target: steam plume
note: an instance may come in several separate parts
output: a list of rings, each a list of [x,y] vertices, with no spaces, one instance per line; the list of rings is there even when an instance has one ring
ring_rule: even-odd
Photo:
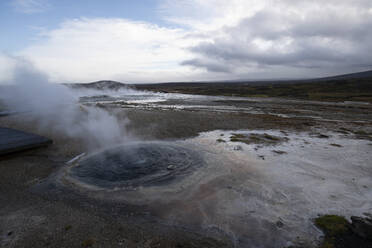
[[[38,125],[40,129],[46,129],[61,133],[69,137],[79,138],[84,141],[87,146],[91,148],[98,148],[123,142],[127,136],[125,128],[126,121],[119,121],[116,116],[103,109],[92,107],[83,106],[79,104],[79,94],[75,91],[63,85],[48,82],[48,77],[33,67],[32,64],[24,60],[16,59],[16,65],[14,69],[12,81],[6,82],[10,85],[0,91],[0,98],[9,109],[13,111],[29,112]]]

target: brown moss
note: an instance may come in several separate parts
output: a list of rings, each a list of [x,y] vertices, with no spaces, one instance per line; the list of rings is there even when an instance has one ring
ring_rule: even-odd
[[[83,241],[81,246],[85,248],[87,247],[91,247],[97,242],[93,239],[88,239]]]
[[[232,138],[241,139],[245,138],[247,137],[243,134],[241,134],[233,133],[232,136]]]
[[[341,234],[345,233],[348,229],[349,224],[347,220],[343,217],[335,215],[323,215],[325,216],[318,217],[315,221],[316,226],[318,227],[325,232],[326,235],[328,235],[332,236]]]
[[[315,221],[316,226],[322,230],[325,234],[324,240],[323,241],[320,246],[320,248],[335,248],[337,240],[344,235],[346,235],[349,231],[350,223],[343,217],[335,215],[323,215],[325,216],[318,217]]]
[[[285,141],[286,141],[290,140],[286,137],[283,138],[267,134],[268,133],[260,134],[256,133],[246,134],[233,133],[231,137],[230,136],[230,141],[235,142],[241,142],[247,144],[256,144],[275,145]]]
[[[64,228],[65,231],[67,231],[71,229],[73,227],[70,225],[66,225]]]
[[[335,248],[334,244],[332,242],[328,241],[324,241],[321,245],[320,248]]]
[[[366,136],[369,134],[365,131],[363,130],[360,130],[353,132],[357,135]]]
[[[275,136],[270,135],[266,133],[264,133],[263,137],[264,135],[264,138],[275,141],[279,141],[281,139]]]

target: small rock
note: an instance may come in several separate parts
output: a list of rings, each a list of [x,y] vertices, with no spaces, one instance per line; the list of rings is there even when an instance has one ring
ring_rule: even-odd
[[[369,239],[372,240],[372,219],[367,218],[363,218],[354,216],[351,217],[352,222],[351,227],[352,227],[352,231],[357,235],[363,238]]]
[[[279,150],[274,150],[271,152],[273,152],[280,155],[285,154],[287,154],[287,152]]]
[[[325,139],[326,137],[326,139],[331,137],[329,136],[324,134],[320,134],[316,137]]]
[[[329,145],[332,145],[330,146],[338,147],[342,147],[342,145],[333,143]]]
[[[284,223],[280,221],[277,221],[276,224],[277,227],[280,228],[284,226]]]
[[[372,219],[372,214],[368,213],[364,213],[362,214],[366,216],[370,219]]]
[[[118,245],[121,246],[125,245],[126,241],[125,239],[121,239],[123,240],[119,240]]]
[[[238,145],[234,147],[234,150],[238,151],[243,150],[241,146]]]

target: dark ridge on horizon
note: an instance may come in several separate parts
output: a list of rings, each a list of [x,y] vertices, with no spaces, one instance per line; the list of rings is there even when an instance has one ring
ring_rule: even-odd
[[[174,84],[203,84],[218,83],[225,84],[223,83],[240,84],[265,85],[266,84],[286,84],[291,83],[312,82],[316,82],[334,80],[351,79],[372,78],[372,70],[367,70],[369,71],[358,72],[325,77],[302,79],[277,79],[249,80],[245,80],[245,79],[213,81],[214,80],[200,81],[193,81],[167,82],[145,83],[123,83],[118,81],[110,80],[102,80],[86,83],[65,83],[64,85],[68,86],[72,88],[85,88],[106,89],[110,89],[115,90],[124,87],[129,87],[132,85],[136,86],[143,85],[151,85]]]
[[[140,84],[126,84],[109,80],[103,80],[89,83],[65,84],[72,88],[85,89],[108,90],[117,90],[125,88],[130,88],[139,90],[143,90],[166,93],[181,93],[186,94],[209,95],[248,97],[276,97],[297,99],[327,101],[353,101],[368,102],[372,103],[372,70],[362,72],[339,75],[321,78],[308,79],[288,80],[247,81],[229,81],[179,82]]]
[[[136,85],[145,85],[158,84],[156,85],[165,84],[191,84],[198,83],[196,84],[213,83],[219,83],[246,84],[258,85],[273,84],[286,84],[290,83],[309,82],[315,82],[333,80],[351,79],[366,78],[372,78],[372,70],[367,70],[369,71],[364,71],[360,72],[344,74],[332,76],[322,77],[309,78],[287,79],[265,79],[259,80],[251,79],[253,80],[246,79],[226,80],[212,81],[214,80],[199,81],[195,81],[191,82],[187,81],[175,82],[161,82],[155,83],[133,84]]]
[[[229,82],[213,82],[191,83],[171,83],[149,84],[137,84],[132,86],[139,90],[146,90],[167,93],[178,93],[189,94],[223,96],[252,97],[274,97],[294,99],[312,100],[321,101],[338,101],[336,102],[350,101],[367,102],[372,103],[372,70],[363,72],[334,76],[330,77],[301,80],[273,81],[251,81]]]
[[[106,90],[118,90],[124,88],[128,88],[128,84],[125,84],[120,82],[109,80],[99,80],[101,81],[97,81],[88,83],[73,83],[63,84],[70,88],[75,89],[80,89],[84,88],[87,89]]]
[[[319,80],[325,80],[342,79],[350,79],[367,78],[372,78],[372,70],[369,70],[367,71],[352,73],[345,74],[333,76],[319,78]],[[314,79],[312,80],[316,80],[318,79]]]

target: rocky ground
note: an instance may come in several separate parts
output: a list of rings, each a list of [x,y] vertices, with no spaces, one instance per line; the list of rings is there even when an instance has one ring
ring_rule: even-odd
[[[0,247],[224,247],[241,246],[229,235],[216,231],[205,231],[185,225],[170,222],[147,213],[144,206],[140,207],[130,204],[103,203],[80,192],[71,193],[58,188],[47,190],[45,195],[35,192],[33,188],[64,166],[66,162],[88,150],[82,140],[67,138],[61,133],[57,133],[47,128],[40,129],[38,123],[27,113],[0,117],[0,126],[14,128],[35,133],[53,139],[54,143],[47,147],[6,156],[0,158]],[[317,137],[327,139],[327,131],[346,135],[351,139],[359,139],[372,144],[372,106],[363,104],[323,104],[311,102],[299,102],[268,101],[260,103],[256,100],[233,100],[229,99],[204,102],[163,102],[156,105],[141,105],[105,104],[99,106],[115,113],[132,135],[142,140],[183,140],[198,136],[200,132],[219,130],[275,130],[279,132],[296,132],[305,131]],[[235,136],[233,142],[250,143],[249,136]],[[215,106],[231,106],[239,110],[215,111]],[[275,142],[275,138],[256,136],[262,142]],[[183,104],[186,108],[172,108]],[[200,105],[213,107],[200,109]],[[354,247],[352,246],[339,246],[334,247]],[[208,195],[208,190],[202,193]],[[64,197],[64,192],[70,196]],[[271,247],[277,247],[275,243]]]

